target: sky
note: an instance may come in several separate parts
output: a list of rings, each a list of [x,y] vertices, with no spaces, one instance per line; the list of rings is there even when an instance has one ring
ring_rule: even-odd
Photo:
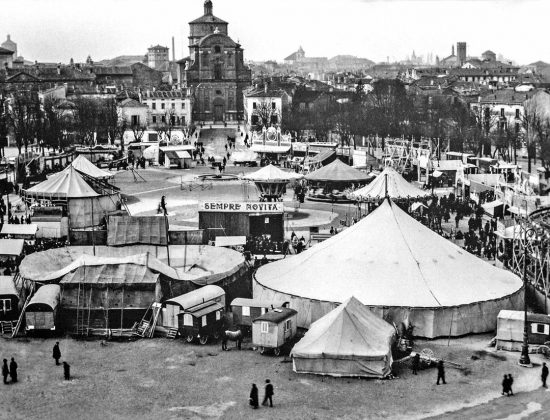
[[[367,58],[377,62],[401,60],[415,51],[418,56],[432,53],[442,58],[450,55],[452,45],[459,41],[467,42],[468,55],[477,56],[489,49],[523,65],[539,60],[550,62],[550,48],[547,19],[550,13],[550,0],[269,0],[213,0],[214,15],[229,22],[229,35],[245,48],[245,59],[258,61],[271,59],[280,61],[302,46],[307,57],[349,54]],[[144,55],[150,46],[159,44],[171,47],[171,38],[175,37],[176,60],[187,56],[188,22],[203,15],[203,0],[0,0],[0,44],[9,33],[18,46],[19,53],[29,60],[68,63],[71,57],[77,62],[83,62],[89,54],[96,61],[121,55]]]

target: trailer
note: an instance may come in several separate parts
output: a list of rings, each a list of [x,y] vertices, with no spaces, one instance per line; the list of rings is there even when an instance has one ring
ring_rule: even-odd
[[[297,330],[297,311],[289,308],[281,307],[268,312],[253,320],[252,331],[252,337],[253,345],[259,348],[260,353],[264,354],[267,349],[272,349],[275,356],[279,356],[284,345],[288,343],[296,336]]]

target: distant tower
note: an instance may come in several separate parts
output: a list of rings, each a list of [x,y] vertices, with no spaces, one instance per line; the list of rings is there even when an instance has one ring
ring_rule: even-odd
[[[452,54],[450,55],[454,56],[455,54],[455,49],[453,44],[452,47]]]
[[[3,42],[0,46],[1,47],[14,52],[14,58],[18,56],[17,51],[17,44],[11,40],[11,37],[8,33],[6,41]]]
[[[213,15],[213,4],[211,0],[206,0],[204,4],[204,15]]]
[[[461,67],[466,61],[467,53],[467,51],[466,42],[457,42],[457,49],[458,61]]]

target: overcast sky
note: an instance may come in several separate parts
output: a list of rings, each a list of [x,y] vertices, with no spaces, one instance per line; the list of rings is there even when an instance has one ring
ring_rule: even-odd
[[[468,43],[468,55],[477,56],[488,49],[523,64],[539,60],[550,62],[550,45],[547,19],[550,14],[550,0],[269,0],[214,0],[214,14],[229,22],[229,34],[235,41],[239,40],[245,50],[245,59],[258,60],[274,59],[280,62],[301,45],[308,56],[333,56],[339,54],[350,54],[379,61],[404,59],[414,49],[417,55],[426,55],[429,51],[442,58],[450,54],[452,45],[461,40]],[[148,47],[154,44],[171,45],[172,35],[176,41],[176,58],[182,58],[187,45],[188,21],[203,15],[203,0],[0,0],[0,43],[9,32],[25,59],[51,62],[83,61],[89,53],[95,61],[120,55],[145,54]]]

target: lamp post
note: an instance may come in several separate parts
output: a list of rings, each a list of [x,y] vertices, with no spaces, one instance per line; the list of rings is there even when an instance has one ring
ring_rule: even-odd
[[[529,354],[528,335],[527,307],[527,245],[528,231],[530,236],[534,233],[533,229],[525,227],[524,234],[523,255],[524,259],[523,264],[523,273],[522,278],[524,289],[524,322],[523,341],[521,349],[521,355],[518,363],[522,366],[530,367],[531,365]]]

